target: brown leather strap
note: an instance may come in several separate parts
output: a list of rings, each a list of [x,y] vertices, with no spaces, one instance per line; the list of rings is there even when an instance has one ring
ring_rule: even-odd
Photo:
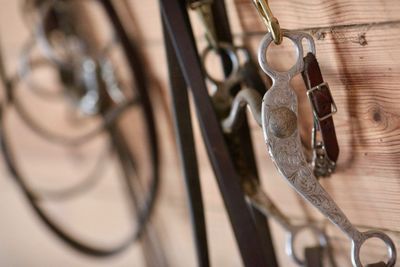
[[[324,248],[320,246],[316,246],[314,247],[307,247],[305,250],[305,267],[322,267],[323,265],[323,261],[322,263]]]
[[[171,38],[167,31],[164,20],[163,23],[163,31],[170,83],[169,89],[171,97],[171,105],[173,110],[173,114],[176,134],[176,139],[180,155],[181,167],[183,175],[185,179],[191,216],[193,233],[197,255],[198,267],[206,267],[210,266],[206,228],[202,194],[200,182],[198,163],[192,127],[192,122],[190,114],[187,110],[190,110],[190,105],[187,88],[182,72],[179,66],[178,59],[173,46]]]
[[[378,262],[380,263],[370,264],[365,267],[387,267],[386,263],[382,262]]]
[[[339,148],[336,135],[334,123],[332,116],[336,111],[336,107],[329,88],[328,84],[324,82],[317,59],[313,53],[308,53],[304,60],[304,70],[302,73],[303,78],[307,88],[307,94],[310,100],[313,110],[315,120],[321,133],[324,146],[328,157],[332,162],[336,163],[339,155]]]
[[[228,148],[231,154],[236,168],[241,179],[246,178],[254,179],[258,181],[260,180],[252,142],[249,126],[246,118],[244,118],[241,125],[236,129],[235,133],[225,134],[225,139],[228,145]],[[279,267],[275,251],[271,233],[267,217],[255,208],[250,206],[251,212],[258,231],[258,235],[262,248],[263,253],[266,257],[266,262],[268,267]],[[233,38],[229,22],[228,14],[225,5],[225,1],[218,0],[216,1],[212,0],[212,4],[211,9],[214,20],[215,33],[218,41],[233,45]],[[250,57],[243,65],[239,71],[242,76],[243,82],[243,86],[249,86],[264,95],[266,89],[258,68],[258,64]],[[225,75],[229,75],[233,67],[232,61],[228,55],[222,53],[221,56]],[[232,91],[233,94],[240,90],[241,86],[239,83]]]
[[[178,62],[186,82],[192,93],[203,138],[221,193],[237,242],[243,261],[244,266],[252,267],[255,266],[270,266],[262,249],[257,227],[252,217],[251,211],[246,203],[240,183],[240,179],[226,145],[220,125],[208,93],[203,74],[201,65],[195,43],[192,30],[189,24],[189,18],[183,1],[160,0],[160,5],[164,21],[166,25],[176,53],[178,57]]]

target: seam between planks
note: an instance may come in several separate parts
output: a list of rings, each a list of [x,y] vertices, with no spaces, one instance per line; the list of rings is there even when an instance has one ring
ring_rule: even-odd
[[[393,20],[395,21],[376,22],[366,23],[354,24],[336,25],[321,27],[313,27],[303,28],[291,29],[289,30],[300,31],[314,32],[327,31],[333,31],[340,30],[357,29],[362,28],[362,29],[375,27],[373,28],[380,27],[384,28],[387,27],[399,27],[400,30],[400,20]],[[233,33],[234,37],[238,37],[239,38],[256,36],[265,35],[267,30],[263,31],[246,31],[242,33]]]

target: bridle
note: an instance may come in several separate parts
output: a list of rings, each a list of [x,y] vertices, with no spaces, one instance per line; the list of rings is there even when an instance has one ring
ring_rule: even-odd
[[[112,95],[108,94],[108,100],[100,105],[98,116],[102,117],[102,123],[92,131],[76,138],[69,138],[50,133],[33,120],[15,95],[15,88],[20,79],[25,77],[27,70],[31,72],[36,65],[28,66],[23,64],[24,70],[22,77],[15,79],[9,79],[5,72],[3,62],[1,62],[1,79],[8,95],[8,103],[1,106],[0,130],[1,148],[9,171],[21,189],[33,210],[45,225],[57,236],[73,248],[83,253],[99,257],[104,257],[114,255],[123,251],[142,236],[146,231],[146,225],[154,208],[159,184],[159,166],[158,143],[156,136],[153,111],[148,96],[149,89],[146,77],[143,72],[141,57],[131,58],[129,66],[137,87],[136,97],[131,100],[123,101],[112,107],[111,103]],[[95,136],[104,132],[108,133],[124,173],[123,178],[127,186],[129,199],[136,207],[136,227],[128,237],[114,247],[104,248],[86,242],[68,232],[63,226],[57,223],[48,215],[40,204],[41,200],[70,198],[84,192],[97,181],[96,175],[98,170],[94,169],[80,184],[60,191],[43,192],[44,195],[30,187],[19,169],[18,164],[15,158],[4,123],[4,115],[7,107],[15,106],[17,112],[23,120],[34,132],[47,139],[56,143],[69,146],[81,145],[89,141]],[[137,165],[131,152],[127,150],[127,144],[116,123],[120,116],[131,107],[142,107],[149,142],[151,166],[150,182],[148,192],[145,197],[141,191],[136,171]],[[139,55],[133,40],[129,39],[110,1],[105,0],[101,2],[115,27],[124,51],[127,55]],[[98,69],[106,73],[87,73],[100,80],[89,80],[89,82],[101,82],[104,86],[113,81],[107,80],[107,69]],[[67,70],[62,61],[55,61],[57,66]],[[101,155],[99,162],[105,157]],[[140,205],[137,199],[141,198]],[[46,49],[52,49],[48,45]],[[106,94],[100,92],[104,97]],[[42,2],[46,4],[51,2]],[[41,38],[45,38],[44,34]]]
[[[252,81],[248,82],[248,76],[258,76],[257,68],[249,68],[241,66],[237,53],[242,53],[246,59],[244,65],[249,66],[255,66],[245,48],[232,46],[232,41],[227,42],[221,41],[217,38],[217,27],[212,18],[215,14],[211,8],[219,2],[205,1],[190,1],[186,4],[198,12],[206,30],[208,45],[201,53],[201,70],[212,85],[211,96],[213,107],[225,133],[224,138],[236,169],[239,175],[243,190],[249,202],[255,213],[260,213],[265,221],[266,216],[272,218],[276,217],[281,218],[285,216],[280,212],[270,211],[269,207],[275,206],[260,189],[257,171],[254,170],[254,163],[246,163],[246,157],[254,158],[253,152],[248,150],[252,143],[246,143],[247,151],[243,146],[243,137],[249,138],[247,124],[242,112],[247,100],[255,104],[250,106],[251,110],[261,115],[261,95],[265,93],[265,85],[259,77]],[[222,80],[215,79],[207,70],[204,63],[211,50],[220,55],[224,63],[226,78]],[[196,206],[192,203],[192,213],[199,217],[196,221],[199,225],[194,230],[196,234],[199,262],[207,262],[207,244],[204,238],[204,227],[201,214],[197,211]],[[192,69],[195,64],[185,53],[176,48],[177,57],[173,63],[170,62],[169,67],[172,74],[170,78],[172,82],[172,95],[176,89],[177,84],[183,87],[182,81],[177,82],[175,62],[179,60],[189,62]],[[268,266],[277,266],[273,250],[270,245],[268,251],[263,250],[268,257],[269,262]],[[176,24],[177,10],[168,14],[164,13],[164,21],[170,19],[172,24]],[[321,245],[326,247],[327,241],[326,235],[316,227],[312,227],[321,235]],[[291,250],[291,254],[300,266],[305,263]],[[183,36],[175,36],[176,47],[182,42]],[[167,45],[167,55],[172,54],[168,38],[165,38]],[[180,115],[185,107],[177,106],[175,113]],[[293,237],[302,227],[293,227]],[[292,248],[294,238],[290,238],[288,247]],[[260,223],[259,227],[266,228],[265,223]],[[256,121],[260,123],[262,119],[255,116]],[[254,88],[248,89],[252,84],[257,84]],[[236,194],[236,199],[244,197]],[[197,198],[196,202],[201,202],[201,198]],[[186,72],[183,66],[182,73]],[[261,194],[262,198],[256,198]],[[196,84],[201,82],[197,79]],[[169,35],[173,35],[172,30]],[[187,118],[181,120],[191,120]],[[218,145],[218,150],[222,149]],[[235,95],[234,91],[239,92]]]
[[[332,161],[336,161],[338,154],[337,143],[333,128],[332,114],[337,111],[327,84],[323,83],[322,76],[315,58],[316,50],[313,38],[306,33],[286,30],[281,30],[277,21],[270,11],[264,7],[269,5],[266,0],[254,0],[259,13],[265,18],[266,25],[269,31],[260,42],[258,53],[258,58],[261,69],[273,80],[272,86],[263,97],[262,108],[262,126],[265,140],[269,153],[279,172],[300,195],[317,209],[343,232],[352,241],[351,256],[353,267],[363,267],[360,258],[360,251],[365,241],[371,238],[381,239],[385,243],[388,253],[387,266],[394,266],[396,262],[396,249],[393,241],[388,235],[381,231],[373,230],[361,232],[355,227],[325,189],[320,184],[314,174],[316,172],[306,162],[297,125],[297,98],[291,86],[291,80],[297,75],[302,73],[308,88],[307,94],[312,104],[315,124],[321,130],[323,142],[321,147],[325,149],[322,158],[326,155],[328,164],[324,171],[329,172]],[[295,46],[297,54],[296,62],[288,71],[279,71],[272,68],[267,59],[266,54],[272,42],[279,44],[283,37],[290,39]],[[304,52],[303,41],[307,43],[313,55],[303,58]],[[272,22],[279,27],[273,27],[267,22]],[[281,31],[278,35],[274,31]]]

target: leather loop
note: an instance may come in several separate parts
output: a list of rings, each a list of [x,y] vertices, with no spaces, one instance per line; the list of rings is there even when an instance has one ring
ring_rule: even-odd
[[[332,108],[334,102],[328,86],[323,79],[317,59],[313,53],[308,53],[304,60],[304,70],[302,74],[313,109],[317,118],[315,118],[318,124],[318,130],[320,130],[327,155],[332,162],[336,163],[339,155],[339,148],[337,140],[333,118],[328,115],[334,112]],[[321,118],[325,117],[329,116],[325,119],[321,120]]]

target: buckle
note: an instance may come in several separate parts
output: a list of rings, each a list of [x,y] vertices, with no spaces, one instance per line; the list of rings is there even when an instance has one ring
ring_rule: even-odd
[[[328,118],[333,116],[337,111],[337,108],[332,96],[330,90],[329,86],[327,82],[324,82],[314,87],[307,91],[307,95],[311,104],[313,113],[315,118],[319,120],[317,121],[322,121]],[[315,102],[313,101],[312,96],[313,92],[317,90],[320,91],[322,91],[325,87],[328,94],[329,99],[330,97],[331,103],[331,112],[328,114],[322,117],[318,115]]]

